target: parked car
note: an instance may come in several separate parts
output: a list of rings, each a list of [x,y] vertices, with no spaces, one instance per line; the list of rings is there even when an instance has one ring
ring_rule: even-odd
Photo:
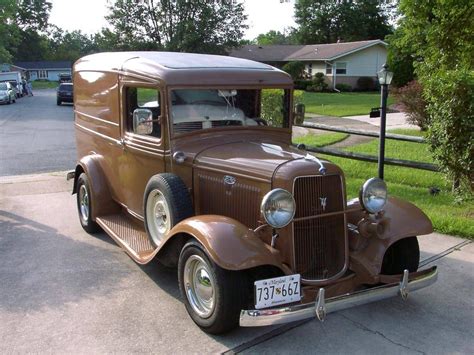
[[[61,83],[68,82],[72,82],[72,78],[71,74],[67,73],[60,73],[59,76],[59,82]]]
[[[69,179],[73,178],[80,224],[86,232],[94,233],[101,227],[139,264],[145,264],[156,258],[164,265],[176,267],[179,286],[185,306],[192,320],[205,331],[214,334],[226,332],[237,326],[259,326],[279,324],[314,317],[323,320],[327,313],[398,295],[405,299],[408,293],[432,284],[437,278],[436,266],[419,272],[419,249],[417,236],[432,233],[432,224],[423,212],[410,203],[388,195],[385,181],[375,178],[368,179],[361,187],[360,197],[347,201],[344,172],[335,164],[291,145],[293,118],[293,83],[289,75],[268,65],[242,59],[209,55],[157,52],[91,54],[77,61],[73,69],[76,137],[78,161],[74,171],[68,174]]]
[[[15,91],[12,86],[9,82],[0,82],[0,103],[5,103],[9,104],[17,102],[16,101],[16,95]]]
[[[63,101],[64,102],[68,102],[72,103],[73,101],[73,84],[71,83],[62,83],[58,86],[57,91],[57,105],[61,105]]]

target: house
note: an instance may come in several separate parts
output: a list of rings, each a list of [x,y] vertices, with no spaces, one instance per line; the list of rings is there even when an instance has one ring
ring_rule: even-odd
[[[312,77],[319,72],[324,74],[328,83],[335,88],[336,84],[341,83],[350,85],[355,89],[357,86],[357,80],[361,77],[372,77],[375,81],[378,72],[386,61],[387,55],[387,43],[380,40],[368,40],[370,41],[346,42],[342,42],[330,44],[300,45],[270,45],[266,46],[250,45],[246,45],[229,53],[230,56],[248,59],[266,63],[274,66],[281,67],[285,64],[292,61],[299,61],[305,63],[305,72]]]
[[[27,79],[34,81],[35,80],[59,81],[59,74],[66,73],[71,74],[72,62],[70,61],[27,61],[23,62],[16,62],[14,66],[24,69],[24,73]]]

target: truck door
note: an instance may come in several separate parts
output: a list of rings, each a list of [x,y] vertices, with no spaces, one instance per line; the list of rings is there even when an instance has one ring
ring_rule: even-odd
[[[139,84],[135,82],[128,84],[126,82],[121,84],[122,112],[122,133],[123,155],[118,167],[124,198],[123,203],[132,214],[143,217],[143,196],[146,185],[151,176],[165,171],[164,154],[163,124],[162,116],[163,106],[160,101],[162,96],[160,90],[156,86],[147,83]]]

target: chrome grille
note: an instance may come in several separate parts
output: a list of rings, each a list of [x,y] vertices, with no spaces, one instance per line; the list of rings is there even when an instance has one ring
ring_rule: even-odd
[[[346,234],[344,210],[344,202],[342,181],[340,175],[330,175],[328,176],[308,176],[295,178],[294,189],[294,196],[296,204],[296,212],[295,219],[304,217],[317,216],[321,217],[293,222],[294,260],[295,271],[300,274],[304,280],[324,280],[333,278],[343,271],[346,263]],[[336,214],[333,212],[341,212]]]
[[[236,219],[248,227],[253,228],[257,227],[257,222],[259,214],[259,204],[261,197],[261,192],[259,188],[254,186],[238,182],[231,186],[225,184],[223,176],[198,173],[199,199],[200,214],[215,214],[222,215]]]

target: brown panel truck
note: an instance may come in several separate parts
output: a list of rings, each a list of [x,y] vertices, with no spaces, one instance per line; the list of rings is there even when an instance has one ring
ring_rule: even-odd
[[[95,53],[78,60],[73,69],[76,135],[78,164],[68,178],[73,178],[80,223],[87,232],[96,232],[100,226],[138,263],[145,264],[156,258],[165,265],[177,267],[179,284],[186,309],[194,322],[207,333],[223,333],[237,326],[260,326],[278,324],[314,317],[324,320],[326,313],[398,295],[406,299],[407,293],[432,284],[437,278],[436,266],[419,272],[419,249],[417,237],[432,232],[431,222],[423,212],[408,202],[388,196],[384,181],[372,177],[361,186],[359,199],[346,201],[345,176],[338,166],[292,146],[291,136],[294,113],[293,82],[287,74],[266,64],[223,56],[160,52]]]

